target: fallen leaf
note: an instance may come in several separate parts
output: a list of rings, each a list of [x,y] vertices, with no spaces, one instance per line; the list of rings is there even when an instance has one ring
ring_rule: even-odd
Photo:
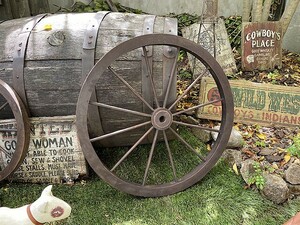
[[[245,149],[244,149],[241,151],[251,157],[253,157],[255,154],[249,150]]]
[[[239,173],[236,163],[234,163],[232,169],[233,167],[233,169],[237,176],[238,174],[239,176]]]
[[[207,150],[210,151],[211,151],[211,147],[208,143],[207,145]]]
[[[290,154],[286,154],[284,157],[285,164],[286,163],[288,163],[289,162],[291,158]]]
[[[266,140],[266,135],[263,133],[259,133],[255,135],[257,136],[257,137],[262,140]]]

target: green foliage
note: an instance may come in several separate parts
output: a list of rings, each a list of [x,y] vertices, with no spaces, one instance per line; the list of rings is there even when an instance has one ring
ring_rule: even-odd
[[[172,13],[167,16],[169,17],[176,18],[178,21],[178,35],[182,36],[181,29],[188,26],[199,21],[199,17],[198,15],[194,15],[186,13],[178,14],[177,14]]]
[[[231,16],[229,17],[224,19],[225,21],[225,27],[226,27],[232,49],[237,49],[238,51],[241,47],[241,39],[242,21],[242,17],[240,16]]]
[[[85,182],[79,182],[72,186],[55,184],[53,188],[53,194],[58,197],[68,202],[72,208],[72,212],[69,218],[50,224],[54,225],[147,225],[155,225],[159,224],[168,225],[174,224],[183,225],[187,224],[204,225],[216,224],[227,225],[275,225],[282,224],[298,211],[300,206],[300,199],[291,200],[287,205],[277,205],[267,200],[258,193],[241,187],[243,182],[242,178],[229,172],[227,164],[220,162],[197,184],[185,191],[169,196],[157,198],[139,198],[122,193],[112,188],[92,173],[90,178]],[[2,202],[2,206],[17,207],[33,202],[40,194],[43,189],[46,185],[34,184],[2,183],[0,185],[0,194]]]
[[[255,184],[258,189],[262,190],[265,184],[265,178],[263,176],[263,169],[262,171],[261,166],[259,162],[255,162],[253,165],[254,170],[255,170],[253,175],[250,177],[249,182],[251,184]]]
[[[266,145],[265,141],[256,141],[255,144],[257,147],[266,147]]]
[[[299,134],[293,138],[293,142],[294,142],[291,146],[287,148],[287,152],[292,156],[296,156],[296,157],[300,158],[300,136]]]
[[[92,0],[89,4],[85,4],[81,2],[77,1],[73,6],[72,9],[71,9],[67,11],[78,12],[91,12],[106,11],[110,11],[110,7],[109,6],[105,0]],[[120,5],[119,3],[115,3],[115,5],[117,8],[119,12],[126,12],[130,13],[141,14],[142,12],[142,11],[138,9],[134,9]]]

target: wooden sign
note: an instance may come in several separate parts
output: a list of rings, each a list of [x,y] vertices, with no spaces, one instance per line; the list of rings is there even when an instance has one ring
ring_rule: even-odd
[[[68,116],[64,117],[53,117],[31,118],[30,121],[31,126],[30,133],[30,140],[29,149],[27,155],[19,169],[14,174],[10,179],[16,181],[22,182],[43,183],[59,183],[76,179],[80,176],[87,174],[87,169],[84,157],[78,141],[75,123],[75,116]],[[10,159],[10,155],[12,155],[16,146],[16,133],[2,132],[0,138],[0,148],[5,150],[6,154],[2,151],[0,151],[0,168],[5,168]],[[0,122],[0,127],[15,127],[16,125],[14,120],[4,120]]]
[[[187,27],[182,30],[183,37],[191,40],[201,45],[205,49],[212,55],[214,56],[223,69],[226,75],[234,74],[237,70],[236,64],[232,52],[224,22],[224,20],[218,17],[216,24],[211,23],[197,23],[190,25],[192,26]],[[189,59],[190,66],[195,69],[196,72],[200,73],[204,68],[203,64],[201,64],[199,60],[196,60],[195,66],[194,63],[195,61],[191,55],[188,55]]]
[[[291,87],[276,85],[257,83],[255,83],[243,80],[232,80],[230,83],[233,95],[235,108],[234,109],[234,121],[249,124],[260,124],[266,126],[272,126],[276,125],[281,126],[300,126],[300,89],[297,87]],[[205,103],[214,100],[215,98],[219,98],[215,83],[210,77],[202,78],[200,94],[200,103]],[[220,120],[222,111],[219,102],[203,107],[197,112],[197,117],[202,118],[216,120]]]
[[[277,66],[278,67],[282,67],[282,31],[280,22],[254,22],[252,23],[243,23],[242,36],[242,65],[243,69],[248,71],[252,71],[256,69],[261,70],[273,69]]]

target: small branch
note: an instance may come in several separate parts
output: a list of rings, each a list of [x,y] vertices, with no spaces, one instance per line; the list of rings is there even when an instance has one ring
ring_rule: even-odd
[[[243,10],[242,21],[245,22],[249,22],[250,20],[250,14],[251,10],[252,0],[243,0]]]
[[[272,0],[265,0],[263,8],[262,17],[262,21],[268,21],[269,16],[270,12],[270,9],[272,4]]]
[[[280,20],[280,21],[282,25],[282,36],[284,36],[287,30],[293,16],[298,6],[299,6],[300,0],[290,0]]]
[[[261,22],[262,18],[262,12],[263,0],[254,0],[253,2],[252,17],[252,22]]]
[[[118,12],[118,10],[116,6],[115,5],[112,0],[106,0],[106,1],[109,6],[111,10],[111,11],[116,12]]]

